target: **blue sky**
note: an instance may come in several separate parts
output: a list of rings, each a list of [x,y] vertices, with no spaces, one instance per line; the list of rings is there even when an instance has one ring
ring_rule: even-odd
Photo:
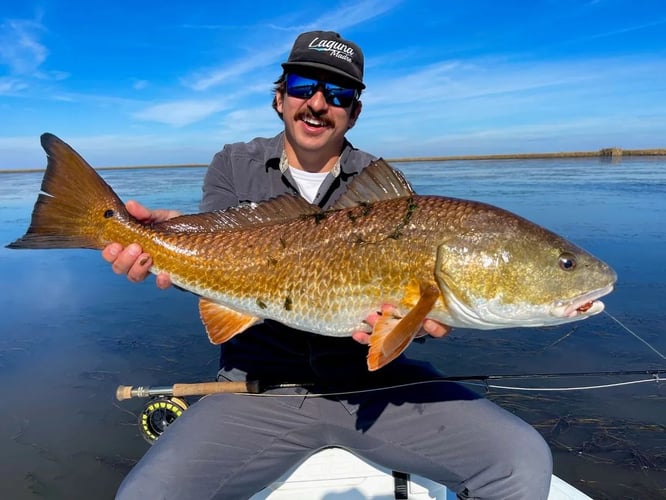
[[[355,146],[383,157],[588,150],[611,146],[638,148],[666,147],[666,2],[609,0],[483,1],[420,1],[378,0],[265,2],[261,1],[115,2],[94,3],[78,1],[24,0],[3,3],[0,21],[0,169],[41,168],[46,164],[38,136],[48,130],[67,141],[95,166],[207,163],[223,144],[278,133],[281,123],[271,108],[271,88],[298,32],[314,29],[334,30],[360,44],[367,59],[362,118],[348,136]]]

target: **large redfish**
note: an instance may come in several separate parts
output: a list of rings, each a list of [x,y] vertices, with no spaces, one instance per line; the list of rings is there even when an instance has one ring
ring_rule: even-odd
[[[609,266],[568,241],[520,217],[499,208],[472,201],[416,194],[402,175],[381,160],[373,162],[354,180],[332,210],[323,211],[294,196],[283,196],[270,201],[217,212],[181,216],[159,224],[145,225],[132,218],[115,192],[73,149],[50,133],[40,138],[49,160],[28,232],[8,248],[102,248],[110,242],[137,243],[153,257],[152,272],[168,271],[173,283],[200,296],[200,313],[211,342],[221,343],[267,317],[296,328],[329,336],[347,336],[366,326],[363,319],[386,303],[395,306],[396,314],[383,316],[372,331],[367,368],[375,371],[399,355],[416,335],[426,317],[452,326],[485,329],[559,324],[586,318],[603,310],[603,303],[596,300],[612,291],[617,276]]]

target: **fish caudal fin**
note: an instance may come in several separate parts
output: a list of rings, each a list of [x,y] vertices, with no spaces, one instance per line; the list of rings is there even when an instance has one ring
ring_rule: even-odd
[[[420,298],[414,307],[402,318],[384,315],[377,322],[370,337],[370,345],[367,360],[368,370],[374,371],[384,366],[396,358],[408,347],[419,331],[423,322],[439,297],[439,288],[432,283],[422,287]]]
[[[125,206],[111,188],[84,159],[68,145],[52,134],[42,134],[41,143],[47,154],[48,162],[41,187],[43,193],[39,195],[33,211],[30,227],[24,236],[6,246],[18,249],[29,248],[83,248],[102,249],[107,242],[101,235],[105,220],[119,214],[126,214]]]
[[[225,342],[254,324],[260,322],[260,318],[243,314],[230,309],[205,298],[201,298],[199,302],[200,315],[211,343],[216,344],[220,344]]]

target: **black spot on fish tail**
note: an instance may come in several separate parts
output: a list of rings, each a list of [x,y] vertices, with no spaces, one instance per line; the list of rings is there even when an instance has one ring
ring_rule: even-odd
[[[291,312],[293,303],[291,298],[292,297],[288,296],[285,298],[284,305],[284,309]]]

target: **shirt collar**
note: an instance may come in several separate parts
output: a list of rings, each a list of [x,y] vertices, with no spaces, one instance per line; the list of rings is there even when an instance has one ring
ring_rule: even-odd
[[[286,153],[283,149],[280,159],[279,167],[280,171],[284,174],[288,169],[289,165]],[[329,173],[334,177],[338,177],[341,170],[340,166],[341,162],[341,156],[339,156],[330,172]]]
[[[288,170],[288,163],[284,149],[284,132],[280,132],[273,143],[274,147],[269,153],[266,159],[266,167],[277,167],[283,175]],[[330,172],[333,177],[338,177],[341,172],[349,173],[344,167],[347,158],[353,148],[350,142],[345,138],[342,152]]]

